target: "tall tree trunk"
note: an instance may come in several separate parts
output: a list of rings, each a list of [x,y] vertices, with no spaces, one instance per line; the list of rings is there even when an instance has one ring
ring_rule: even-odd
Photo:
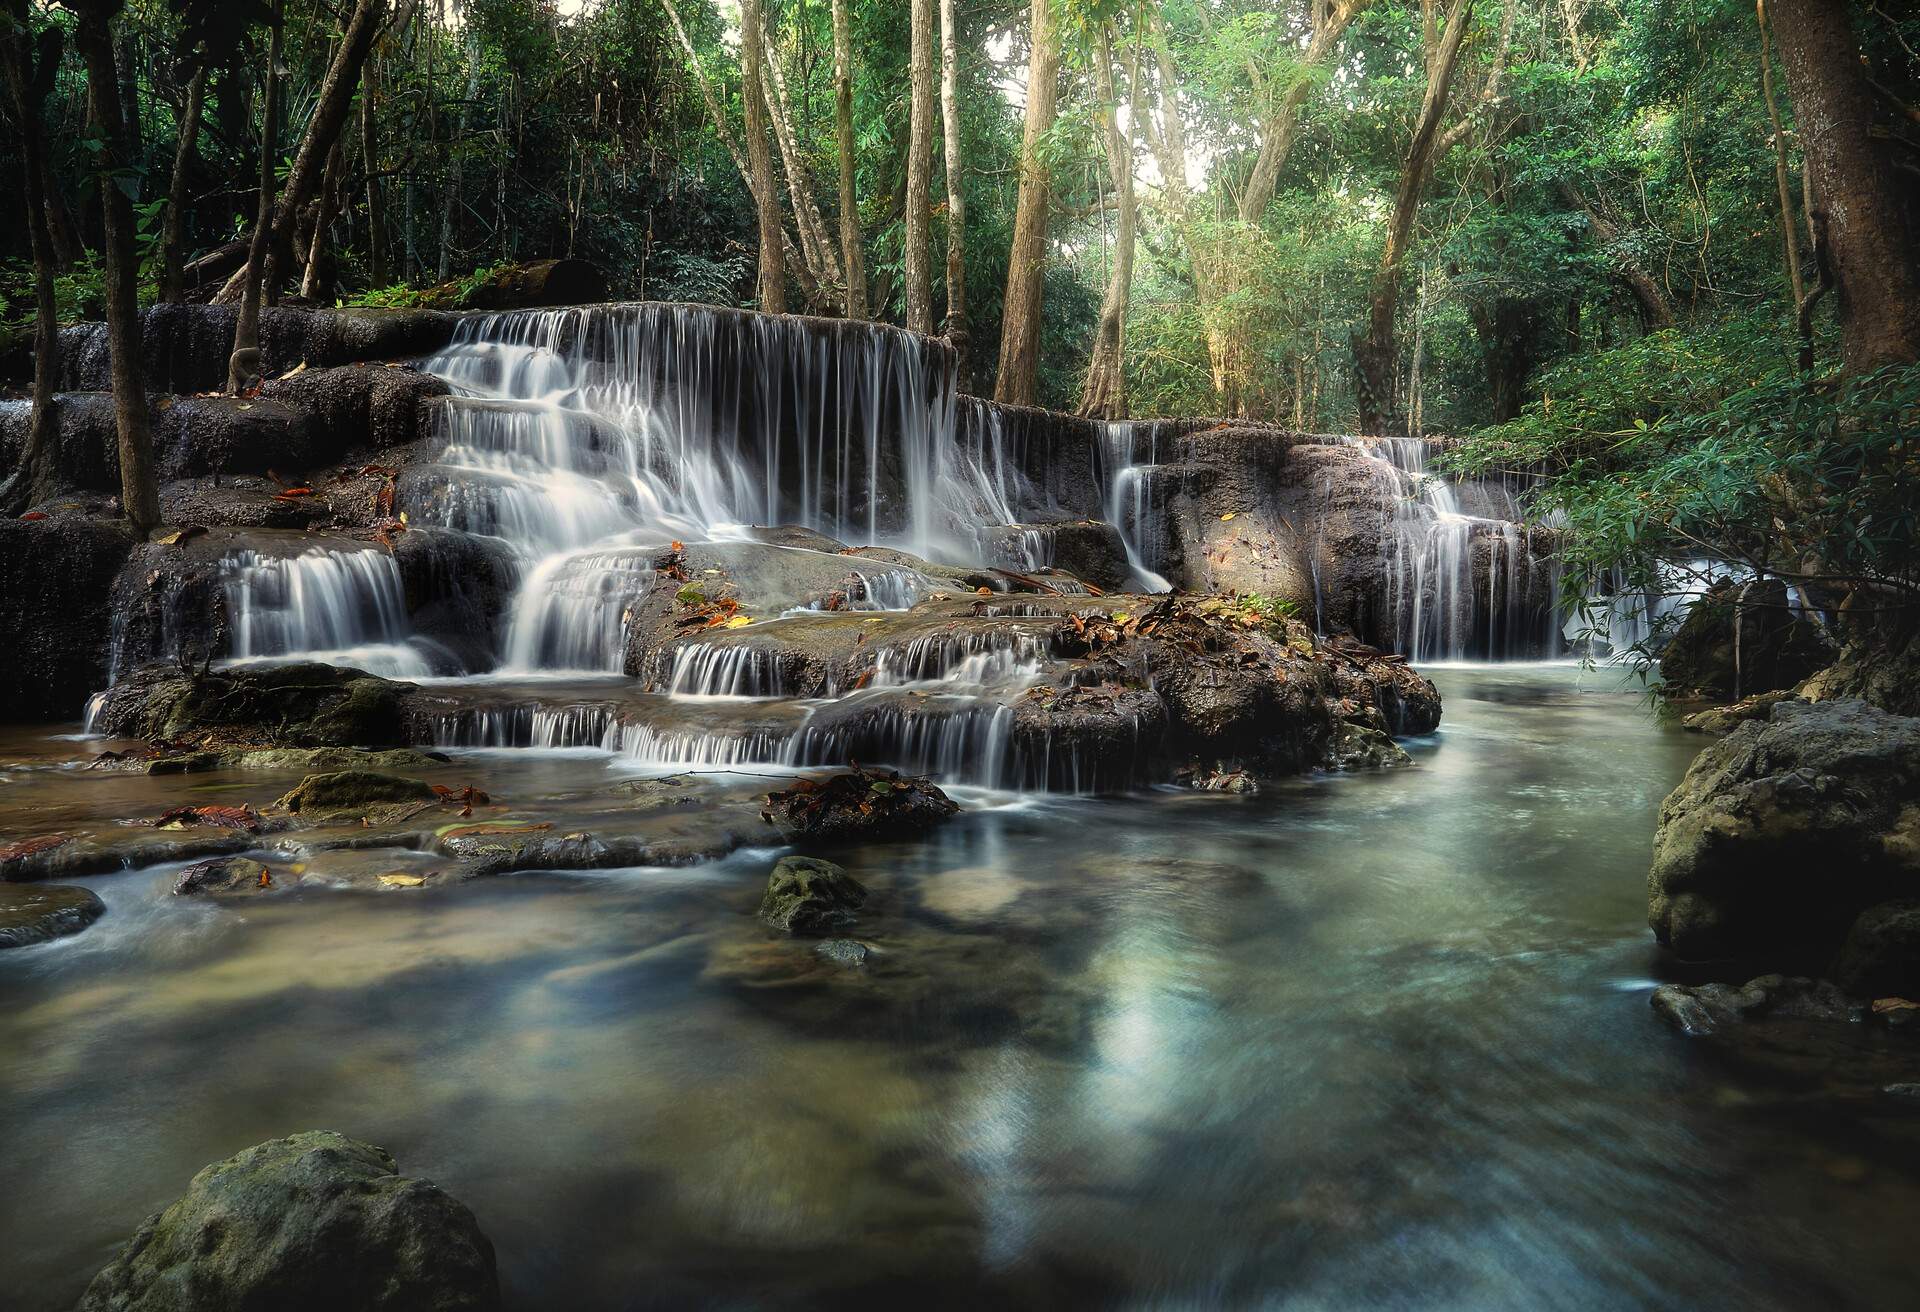
[[[930,241],[930,192],[932,169],[934,111],[934,0],[911,0],[910,82],[911,93],[904,264],[906,327],[915,332],[931,335],[933,328]]]
[[[767,52],[765,64],[769,115],[785,172],[796,224],[801,236],[802,255],[816,285],[833,290],[844,285],[839,262],[815,197],[810,170],[792,123],[792,113],[779,58],[774,54],[771,41],[763,38],[763,50]]]
[[[957,384],[962,390],[971,391],[970,326],[966,308],[965,253],[966,211],[960,117],[958,99],[958,36],[954,0],[940,0],[941,78],[944,166],[948,202],[947,216],[946,285],[947,307],[944,334],[955,352]]]
[[[1124,333],[1134,261],[1136,218],[1131,137],[1119,125],[1113,75],[1110,25],[1102,25],[1098,33],[1098,48],[1094,68],[1098,98],[1097,118],[1105,139],[1111,178],[1118,202],[1113,262],[1098,321],[1080,414],[1110,420],[1127,416],[1124,371]],[[1129,126],[1138,120],[1138,44],[1130,73]]]
[[[467,81],[458,122],[458,140],[450,143],[451,167],[448,197],[442,212],[441,234],[437,270],[437,278],[444,283],[451,275],[454,238],[458,212],[463,202],[464,152],[467,140],[472,104],[477,99],[479,83],[479,50],[477,29],[468,24],[466,34],[467,60]]]
[[[0,33],[0,74],[4,76],[10,106],[18,124],[22,172],[22,197],[33,263],[35,291],[34,373],[29,432],[15,469],[0,486],[0,513],[15,514],[55,494],[58,476],[52,460],[56,424],[55,397],[59,360],[59,326],[55,289],[56,255],[47,218],[47,170],[41,108],[54,85],[63,45],[63,32],[57,25],[48,25],[34,43],[28,40],[28,0],[8,0],[2,13],[9,26]]]
[[[782,227],[778,209],[776,180],[769,143],[764,84],[762,0],[742,0],[742,54],[746,149],[750,166],[759,234],[758,280],[759,309],[767,313],[780,314],[786,311],[786,277]]]
[[[162,240],[162,270],[160,300],[177,303],[183,299],[182,274],[183,253],[182,242],[190,171],[202,115],[208,70],[204,63],[195,69],[189,82],[172,174]]]
[[[369,282],[373,288],[385,288],[391,280],[388,258],[388,240],[383,182],[380,176],[377,127],[378,121],[378,61],[370,59],[365,72],[361,103],[360,130],[360,149],[366,180],[366,197],[368,220]]]
[[[1770,51],[1770,35],[1766,19],[1765,0],[1760,0],[1756,7],[1760,38],[1758,54],[1764,103],[1768,114],[1788,283],[1792,304],[1797,308],[1805,293],[1800,261],[1798,230],[1793,211],[1786,139],[1774,89]]]
[[[1428,54],[1427,85],[1420,114],[1403,166],[1382,257],[1372,283],[1366,330],[1352,339],[1356,367],[1355,388],[1360,430],[1364,433],[1381,435],[1404,431],[1405,420],[1399,392],[1396,317],[1404,262],[1424,191],[1433,166],[1463,39],[1472,19],[1473,0],[1452,0],[1443,34]]]
[[[846,280],[846,317],[865,320],[870,315],[867,279],[857,200],[856,167],[852,115],[852,61],[847,0],[832,0],[836,139],[838,159],[840,245]]]
[[[334,279],[328,269],[332,262],[328,252],[330,230],[336,211],[344,163],[344,151],[337,140],[330,154],[318,201],[301,288],[301,297],[324,304],[331,303],[334,296]]]
[[[132,199],[121,183],[137,174],[116,68],[112,24],[122,8],[122,0],[90,0],[82,7],[74,38],[86,64],[91,110],[106,142],[98,178],[105,233],[107,316],[123,512],[142,537],[160,525],[160,511],[147,404],[141,367],[141,327],[137,297],[138,256]]]
[[[1883,112],[1861,68],[1861,51],[1846,6],[1830,0],[1771,0],[1769,7],[1818,212],[1812,216],[1837,288],[1843,363],[1851,374],[1920,360],[1920,217],[1910,212],[1900,176],[1876,131]]]
[[[1035,405],[1051,176],[1041,153],[1041,142],[1052,126],[1056,112],[1061,39],[1050,0],[1031,0],[1030,38],[1031,44],[1017,206],[1003,304],[1002,330],[994,399],[1006,404]]]
[[[281,91],[280,57],[283,25],[283,0],[274,0],[263,100],[263,117],[256,222],[250,243],[248,260],[242,271],[244,282],[229,367],[228,390],[237,394],[261,374],[258,327],[272,223]]]

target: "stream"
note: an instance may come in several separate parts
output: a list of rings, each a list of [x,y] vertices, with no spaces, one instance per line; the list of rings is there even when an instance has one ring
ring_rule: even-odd
[[[0,954],[0,1305],[23,1312],[68,1307],[131,1231],[209,1162],[272,1136],[325,1127],[379,1144],[469,1205],[496,1246],[508,1307],[947,1305],[1836,1308],[1909,1306],[1920,1159],[1822,1111],[1796,1076],[1739,1069],[1658,1023],[1646,1000],[1662,969],[1643,916],[1655,814],[1702,740],[1661,725],[1615,672],[1548,664],[1438,667],[1443,729],[1409,743],[1416,769],[1275,783],[1254,797],[1157,791],[1109,799],[954,788],[966,811],[927,841],[852,848],[839,858],[872,891],[856,932],[874,951],[865,969],[844,969],[753,918],[774,848],[687,868],[530,875],[380,894],[310,888],[232,906],[168,894],[172,866],[87,878],[109,913],[77,938]],[[531,796],[641,767],[602,751],[467,752],[494,790]],[[19,830],[39,799],[31,772],[0,769],[0,830]],[[122,775],[98,783],[128,809],[168,805],[179,781]],[[6,759],[83,748],[10,730]]]

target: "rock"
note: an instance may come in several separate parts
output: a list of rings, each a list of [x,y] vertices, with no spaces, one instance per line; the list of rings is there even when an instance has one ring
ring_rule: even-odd
[[[1789,592],[1783,581],[1771,579],[1752,583],[1723,579],[1692,605],[1660,657],[1663,690],[1669,698],[1703,697],[1718,700],[1743,698],[1756,693],[1790,688],[1830,662],[1835,651],[1822,626],[1798,615],[1789,607]]]
[[[412,687],[352,669],[309,663],[191,673],[166,665],[150,665],[134,672],[109,691],[100,708],[99,726],[112,736],[189,742],[202,747],[402,747],[405,699]]]
[[[799,779],[791,788],[767,794],[765,815],[789,841],[835,843],[885,837],[918,835],[951,817],[961,809],[938,787],[925,778],[911,778],[892,772],[857,769],[820,780]]]
[[[1785,1019],[1823,1021],[1848,1021],[1856,1019],[1862,1009],[1835,984],[1826,980],[1770,975],[1756,978],[1739,987],[1718,982],[1699,986],[1664,985],[1655,989],[1650,1001],[1653,1010],[1664,1020],[1688,1035],[1705,1035],[1739,1023],[1763,1019]]]
[[[839,865],[820,859],[798,856],[782,857],[772,870],[757,916],[771,927],[793,934],[823,934],[853,923],[855,910],[866,901],[867,891]]]
[[[1412,765],[1412,758],[1382,730],[1343,722],[1336,729],[1328,750],[1327,769],[1339,771],[1354,771]]]
[[[1786,690],[1770,690],[1728,705],[1712,708],[1687,715],[1682,720],[1683,727],[1692,732],[1720,735],[1730,732],[1741,724],[1751,720],[1769,718],[1776,703],[1793,698],[1793,694]]]
[[[431,786],[420,780],[367,770],[344,770],[310,775],[276,801],[275,805],[293,813],[360,808],[377,803],[433,800],[436,796]]]
[[[1874,621],[1847,620],[1848,639],[1831,664],[1812,675],[1796,689],[1796,694],[1811,701],[1858,697],[1894,714],[1920,716],[1920,634],[1915,633],[1909,609],[1895,606]]]
[[[848,968],[861,968],[866,965],[871,954],[867,945],[857,940],[842,938],[827,939],[816,945],[815,952],[823,959]]]
[[[1843,944],[1833,970],[1834,979],[1850,993],[1870,998],[1895,997],[1920,998],[1920,899],[1909,898],[1882,903],[1867,909],[1856,918]]]
[[[465,670],[493,669],[500,651],[504,616],[508,613],[520,578],[520,560],[506,540],[429,527],[414,527],[399,536],[392,553],[400,572],[411,629],[416,635],[433,640],[456,655]]]
[[[352,748],[270,748],[266,749],[239,749],[220,752],[193,752],[156,758],[147,765],[146,772],[155,775],[195,773],[218,770],[275,771],[401,770],[431,768],[448,763],[445,754],[403,748],[374,751]]]
[[[261,372],[268,379],[277,379],[303,363],[314,369],[360,362],[411,359],[435,352],[450,341],[460,317],[436,310],[312,309],[282,306],[264,308],[260,314]],[[230,305],[160,304],[141,312],[142,371],[149,391],[182,394],[225,390],[238,310]],[[111,357],[104,323],[87,323],[64,329],[61,334],[61,387],[76,391],[108,391],[111,386]]]
[[[104,903],[90,890],[79,886],[48,884],[28,886],[0,882],[0,949],[28,946],[79,933],[100,917],[105,911]]]
[[[1885,1085],[1881,1091],[1886,1096],[1906,1102],[1920,1104],[1920,1083],[1912,1082],[1901,1082]]]
[[[607,277],[598,267],[584,260],[564,258],[529,262],[498,269],[458,298],[458,308],[469,309],[503,310],[603,303],[609,299]]]
[[[5,662],[0,662],[0,722],[41,722],[77,719],[91,693],[107,684],[113,620],[110,598],[114,580],[135,544],[127,524],[54,511],[48,520],[0,519],[0,618],[9,633]]]
[[[1702,752],[1662,807],[1649,877],[1649,922],[1659,940],[1687,959],[1734,958],[1775,968],[1825,972],[1860,912],[1912,890],[1920,870],[1920,719],[1893,716],[1853,699],[1814,703],[1781,701],[1766,721],[1750,721]]]
[[[243,893],[276,889],[269,869],[265,864],[243,857],[233,856],[199,862],[179,872],[172,885],[172,893],[177,896],[201,893]]]
[[[242,1312],[251,1308],[283,1312],[487,1312],[500,1306],[494,1251],[469,1209],[429,1182],[401,1176],[387,1151],[331,1131],[310,1131],[256,1145],[197,1173],[184,1196],[143,1223],[116,1258],[93,1279],[79,1305],[79,1312]]]

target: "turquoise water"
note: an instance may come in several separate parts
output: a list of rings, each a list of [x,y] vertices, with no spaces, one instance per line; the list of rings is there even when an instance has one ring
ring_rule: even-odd
[[[513,877],[399,896],[314,892],[225,907],[169,897],[165,869],[91,878],[110,914],[75,940],[0,955],[0,1305],[66,1308],[129,1232],[208,1162],[277,1134],[328,1127],[377,1143],[472,1206],[497,1248],[510,1308],[891,1304],[1436,1308],[1909,1306],[1920,1160],[1911,1128],[1798,1065],[1735,1063],[1660,1026],[1646,994],[1667,972],[1644,925],[1645,871],[1657,806],[1703,741],[1662,726],[1609,675],[1543,666],[1438,670],[1447,719],[1408,771],[1286,784],[1252,797],[1158,793],[1115,801],[964,794],[969,810],[930,842],[852,850],[842,861],[872,892],[857,933],[876,950],[864,974],[833,966],[754,921],[771,850],[691,869]],[[605,764],[575,756],[541,768],[586,775]]]

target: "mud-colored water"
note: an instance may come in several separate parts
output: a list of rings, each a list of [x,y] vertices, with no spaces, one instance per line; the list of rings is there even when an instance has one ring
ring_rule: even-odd
[[[470,1205],[497,1247],[510,1307],[953,1305],[1836,1308],[1910,1306],[1920,1166],[1912,1125],[1835,1095],[1818,1073],[1733,1062],[1660,1026],[1645,999],[1662,967],[1644,924],[1644,876],[1656,809],[1702,741],[1662,727],[1609,677],[1557,666],[1440,670],[1448,719],[1409,771],[1292,783],[1249,798],[1161,793],[1119,801],[965,793],[968,811],[931,842],[846,852],[843,863],[873,891],[858,932],[876,951],[864,974],[832,966],[753,919],[771,851],[686,869],[513,877],[380,895],[319,889],[222,906],[167,894],[169,867],[90,878],[109,914],[77,938],[0,956],[0,1306],[66,1308],[142,1217],[179,1194],[199,1167],[263,1138],[327,1127],[375,1142]],[[605,759],[582,753],[511,766],[522,792],[605,778]],[[0,828],[25,828],[48,785],[0,781]],[[112,799],[132,808],[161,781],[125,779]]]

